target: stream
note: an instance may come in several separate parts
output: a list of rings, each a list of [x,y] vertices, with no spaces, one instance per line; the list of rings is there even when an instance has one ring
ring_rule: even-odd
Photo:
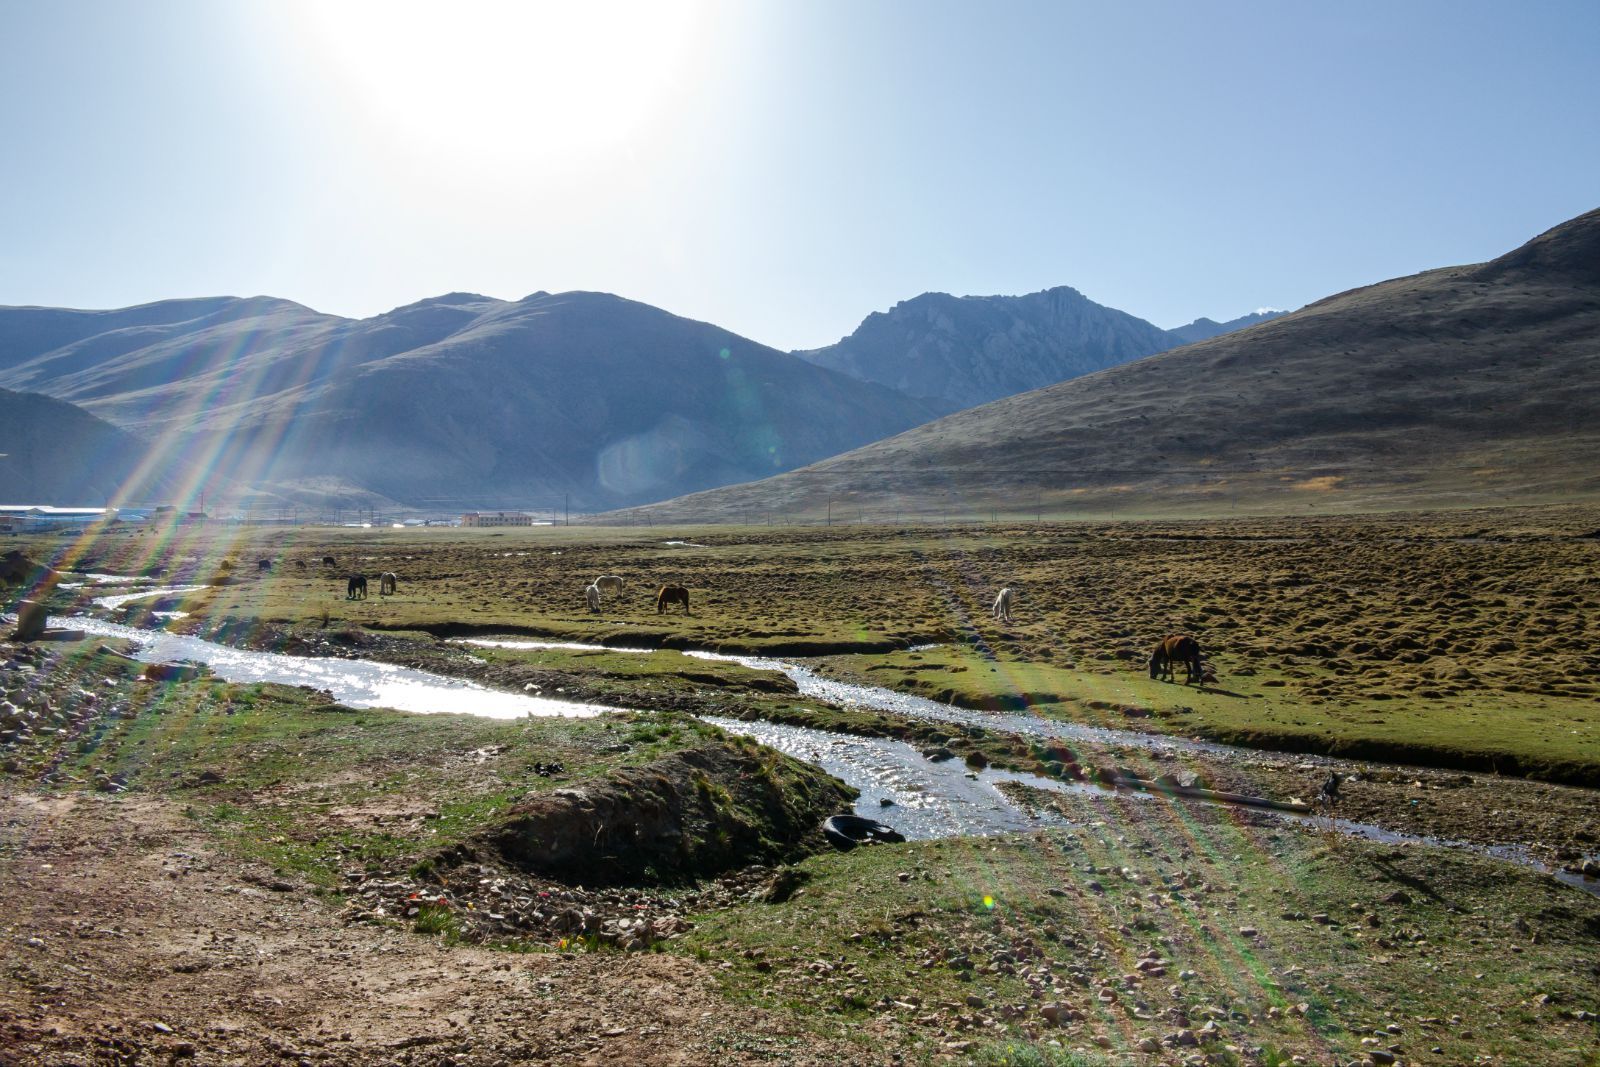
[[[860,791],[855,813],[890,823],[910,840],[1025,831],[1065,820],[1061,816],[1032,814],[1010,801],[996,786],[1008,780],[1055,793],[1082,794],[1086,800],[1110,796],[1102,787],[993,768],[973,772],[958,760],[930,761],[905,741],[862,737],[782,724],[703,716],[704,721],[758,740],[793,757],[817,765]],[[124,639],[136,646],[134,657],[143,662],[191,661],[207,665],[218,678],[235,683],[269,682],[328,691],[338,703],[351,707],[384,707],[419,713],[458,713],[500,718],[531,716],[587,717],[625,709],[549,699],[492,689],[465,680],[372,661],[298,656],[245,650],[159,630],[142,629],[79,614],[62,621],[85,633]],[[736,662],[753,669],[780,671],[795,681],[803,694],[829,703],[1027,735],[1213,756],[1259,758],[1262,753],[1203,741],[1058,722],[1029,716],[973,712],[885,689],[830,680],[799,664],[765,657],[689,652],[695,658]],[[1404,834],[1346,820],[1316,819],[1315,824],[1377,841],[1464,849],[1540,871],[1587,892],[1600,896],[1600,882],[1548,866],[1516,846],[1483,846]],[[468,639],[459,644],[509,648],[652,652],[573,643],[504,639]],[[174,595],[193,587],[166,587],[95,599],[96,605],[109,609],[138,598]],[[1270,811],[1270,818],[1297,825],[1313,822],[1310,816]],[[1120,795],[1155,801],[1145,794],[1120,791]],[[1086,816],[1100,814],[1086,805]]]

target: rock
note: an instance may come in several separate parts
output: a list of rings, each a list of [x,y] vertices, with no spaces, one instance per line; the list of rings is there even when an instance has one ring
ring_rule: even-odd
[[[176,663],[153,663],[146,666],[141,677],[149,681],[188,681],[201,677],[202,669],[198,664]]]
[[[1389,1065],[1393,1064],[1398,1060],[1394,1053],[1384,1049],[1370,1049],[1367,1053],[1367,1057],[1369,1062],[1375,1065]]]
[[[955,753],[947,747],[940,746],[925,750],[921,753],[925,758],[933,762],[941,762],[955,758]]]
[[[1138,1042],[1136,1047],[1141,1051],[1148,1054],[1153,1054],[1161,1051],[1161,1046],[1159,1042],[1152,1038],[1146,1037]]]
[[[1398,889],[1382,898],[1383,902],[1391,904],[1402,905],[1407,905],[1412,903],[1412,898],[1403,890]]]
[[[16,627],[12,635],[15,640],[25,642],[37,640],[44,634],[48,619],[47,609],[43,603],[29,600],[18,601],[16,608],[18,617]]]

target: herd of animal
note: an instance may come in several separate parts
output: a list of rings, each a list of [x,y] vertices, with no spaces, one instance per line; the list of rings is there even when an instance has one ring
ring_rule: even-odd
[[[1152,679],[1175,682],[1174,664],[1182,664],[1186,671],[1185,684],[1198,685],[1215,680],[1215,673],[1205,662],[1199,643],[1192,637],[1185,635],[1169,635],[1159,642],[1149,660],[1149,674]],[[992,605],[991,614],[998,621],[1009,623],[1013,622],[1012,609],[1017,597],[1016,589],[1005,587],[999,590]]]
[[[592,613],[600,612],[602,595],[619,596],[625,591],[625,581],[621,576],[607,574],[600,576],[583,589],[586,604]],[[678,585],[660,586],[655,599],[657,614],[665,614],[670,607],[679,607],[684,615],[691,615],[689,592],[688,588]],[[346,600],[367,599],[368,581],[366,575],[358,573],[347,576]],[[379,596],[396,595],[399,577],[393,572],[383,572],[379,577]],[[258,571],[269,572],[273,569],[273,560],[266,558],[257,560]],[[324,556],[320,562],[326,567],[338,567],[334,556]],[[303,571],[307,564],[302,560],[294,560],[293,565]]]
[[[1201,685],[1215,680],[1215,672],[1205,661],[1200,645],[1192,636],[1171,634],[1158,643],[1148,662],[1150,678],[1175,683],[1175,665],[1181,664],[1185,669],[1187,685]],[[584,587],[583,594],[590,613],[600,613],[603,596],[620,596],[626,588],[625,580],[617,575],[603,574]],[[673,606],[680,607],[684,615],[691,615],[689,589],[678,585],[659,586],[655,599],[657,614],[664,614]],[[995,620],[1007,623],[1014,622],[1012,612],[1017,599],[1017,590],[1009,586],[999,589],[990,611]],[[367,578],[362,574],[353,574],[347,579],[346,600],[365,599],[368,591]],[[384,572],[379,577],[379,596],[395,595],[399,577],[393,572]],[[263,558],[257,562],[260,571],[271,571],[272,560]],[[338,566],[335,557],[325,556],[321,561],[326,566]],[[294,565],[304,570],[304,562],[296,560]]]
[[[591,613],[598,613],[601,608],[602,595],[614,596],[622,594],[625,588],[624,578],[614,575],[602,575],[583,589],[585,599]],[[660,586],[655,599],[657,614],[664,614],[670,606],[680,606],[683,614],[690,615],[689,591],[686,587],[675,585]]]

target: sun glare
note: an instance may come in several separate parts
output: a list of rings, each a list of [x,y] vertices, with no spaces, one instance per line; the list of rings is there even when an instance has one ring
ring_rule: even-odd
[[[350,94],[351,102],[385,135],[422,154],[460,153],[463,159],[544,165],[612,150],[646,133],[690,72],[690,51],[704,13],[701,4],[606,0],[563,3],[483,0],[445,5],[408,0],[304,3],[298,10],[307,46],[328,65],[328,73]]]

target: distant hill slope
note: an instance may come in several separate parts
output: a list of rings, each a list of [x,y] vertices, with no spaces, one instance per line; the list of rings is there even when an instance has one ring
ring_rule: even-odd
[[[830,498],[853,514],[897,509],[927,513],[1191,511],[1345,509],[1538,502],[1600,495],[1600,210],[1567,222],[1487,264],[1439,269],[1342,293],[1261,325],[950,416],[794,473],[655,506],[651,515],[709,520],[767,513],[821,515]]]
[[[147,467],[142,463],[147,451],[145,443],[70,404],[46,396],[0,389],[0,504],[98,507],[118,503],[170,499],[180,491],[181,472],[165,467]]]
[[[565,503],[578,511],[638,503],[790,469],[905,429],[947,410],[818,367],[714,327],[620,298],[597,293],[537,294],[513,303],[461,292],[418,302],[369,319],[348,320],[270,298],[177,301],[109,312],[0,307],[0,386],[44,392],[71,402],[157,442],[159,463],[195,457],[217,473],[282,499],[313,503],[394,501],[428,507],[542,507]]]
[[[955,296],[930,292],[868,316],[854,332],[830,347],[794,353],[810,362],[959,409],[1062,381],[1170,348],[1176,343],[1164,330],[1134,316],[1096,303],[1070,287],[1061,287],[1021,296]]]

